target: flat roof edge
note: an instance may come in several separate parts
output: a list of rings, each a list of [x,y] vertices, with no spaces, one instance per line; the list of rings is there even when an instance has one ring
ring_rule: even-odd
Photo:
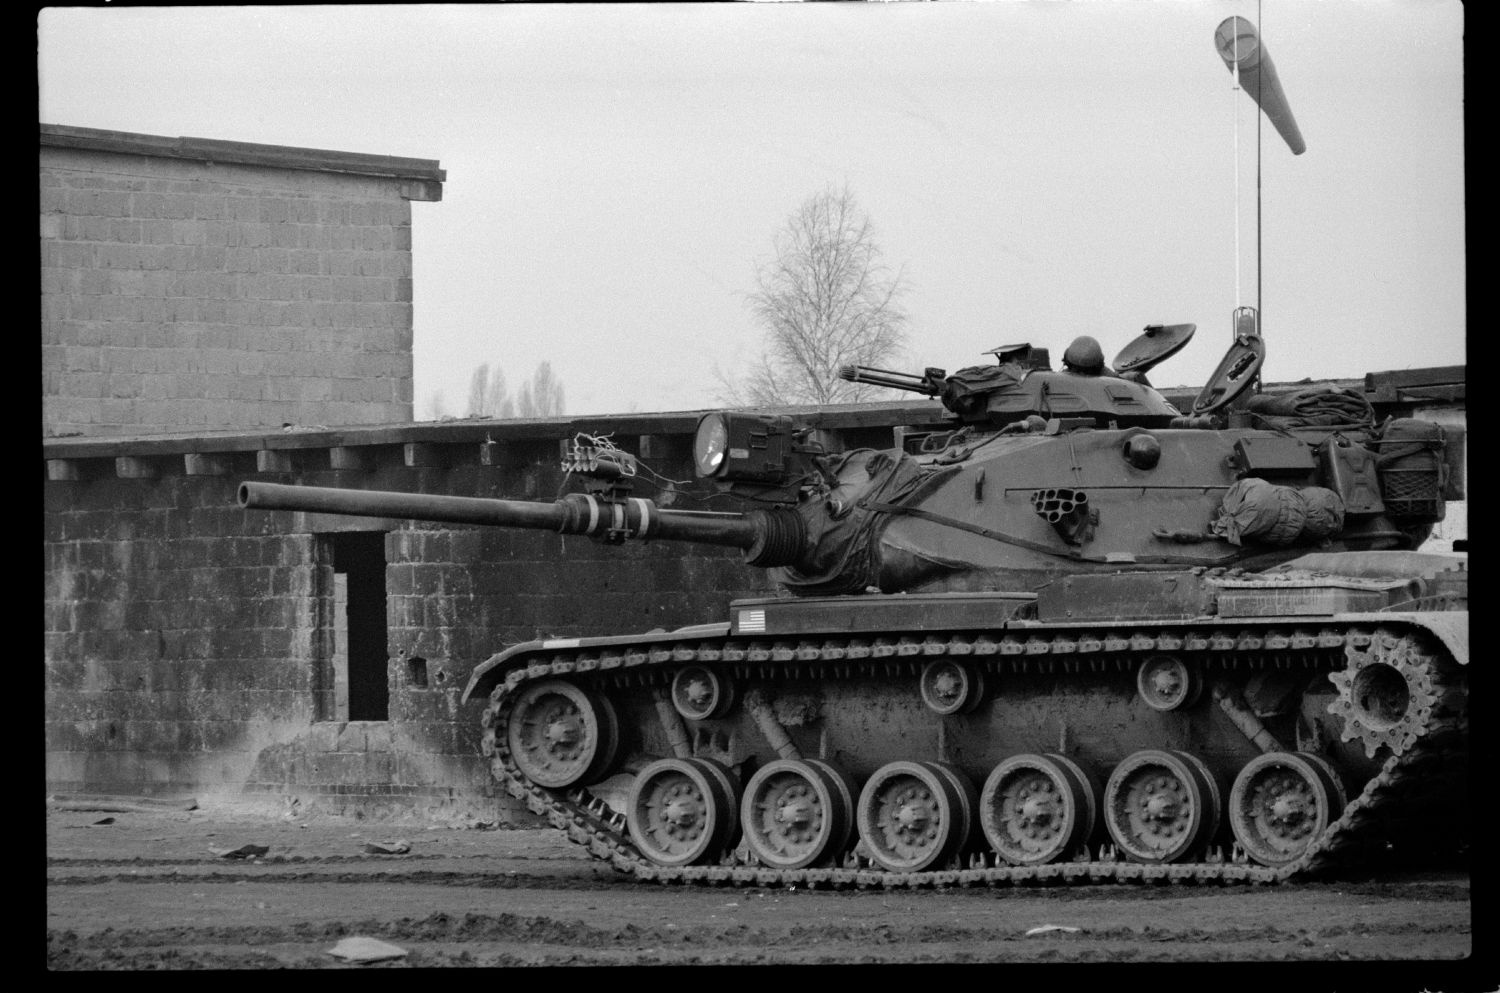
[[[287,429],[253,429],[191,433],[97,436],[46,436],[42,440],[43,460],[57,460],[199,453],[227,453],[259,450],[422,443],[453,444],[563,440],[580,432],[597,433],[691,435],[705,410],[507,419],[470,418],[331,427],[294,427]],[[938,403],[890,403],[754,409],[760,412],[796,412],[818,426],[837,429],[892,426],[926,420],[941,421],[944,413]]]
[[[435,160],[200,138],[163,136],[41,123],[40,128],[40,145],[89,151],[153,156],[230,164],[239,164],[443,183],[447,174]]]
[[[958,424],[937,400],[898,400],[822,405],[721,407],[679,411],[640,412],[523,419],[458,418],[366,425],[312,426],[130,435],[43,435],[43,460],[60,460],[201,453],[228,453],[260,450],[425,443],[444,444],[562,440],[581,432],[653,435],[692,434],[700,417],[711,410],[737,410],[790,415],[817,427],[841,430]],[[1164,394],[1178,394],[1190,401],[1200,390],[1181,387],[1158,391]],[[1345,384],[1357,389],[1361,380],[1324,380],[1312,385]],[[1310,385],[1305,383],[1271,383],[1267,388],[1275,390]],[[1442,397],[1439,401],[1463,403],[1461,388],[1455,397]],[[1412,397],[1432,403],[1432,397]]]

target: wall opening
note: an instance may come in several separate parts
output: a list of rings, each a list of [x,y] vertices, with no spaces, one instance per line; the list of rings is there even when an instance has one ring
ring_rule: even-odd
[[[319,667],[318,720],[361,721],[386,721],[389,715],[385,540],[385,532],[343,532],[320,535],[320,560],[327,565],[331,588],[326,588],[331,615],[327,619],[329,637],[323,643],[329,647]]]
[[[429,685],[427,665],[427,660],[420,657],[412,657],[407,659],[408,675],[408,685],[412,687],[425,688]]]

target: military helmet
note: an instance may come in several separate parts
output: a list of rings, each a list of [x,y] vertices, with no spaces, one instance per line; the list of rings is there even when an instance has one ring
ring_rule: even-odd
[[[1077,372],[1089,374],[1100,374],[1104,367],[1104,356],[1100,345],[1097,340],[1089,336],[1078,336],[1068,347],[1063,356],[1064,367]]]

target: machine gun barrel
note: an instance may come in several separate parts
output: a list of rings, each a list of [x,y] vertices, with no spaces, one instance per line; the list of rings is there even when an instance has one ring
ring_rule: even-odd
[[[845,365],[840,368],[839,377],[847,381],[903,390],[922,394],[928,396],[939,396],[942,392],[941,386],[935,383],[927,376],[855,365]]]
[[[742,548],[751,565],[770,566],[790,564],[802,555],[806,537],[795,513],[755,511],[745,514],[660,509],[649,499],[626,497],[615,499],[580,493],[570,494],[552,503],[252,482],[243,482],[238,489],[238,504],[247,509],[282,510],[519,528],[587,535],[612,543],[633,539],[679,541]]]

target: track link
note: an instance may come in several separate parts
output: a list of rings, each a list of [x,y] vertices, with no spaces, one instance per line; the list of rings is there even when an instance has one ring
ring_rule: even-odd
[[[564,651],[539,650],[511,662],[505,680],[494,689],[482,717],[482,747],[494,774],[509,792],[596,858],[643,882],[865,889],[971,886],[1140,884],[1269,884],[1368,868],[1401,843],[1462,835],[1467,749],[1462,670],[1436,640],[1414,627],[1248,626],[1234,628],[1145,629],[1133,631],[1012,633],[810,639],[739,638],[690,640]],[[673,868],[651,864],[630,841],[624,816],[584,789],[548,790],[529,783],[510,758],[506,731],[515,694],[533,680],[632,670],[645,682],[687,662],[729,664],[748,677],[817,673],[823,679],[850,680],[894,666],[911,667],[941,656],[986,657],[999,667],[1057,666],[1081,676],[1107,666],[1128,665],[1152,651],[1200,653],[1223,664],[1281,664],[1298,651],[1341,649],[1350,654],[1366,650],[1373,642],[1401,655],[1405,666],[1420,671],[1438,699],[1401,755],[1392,755],[1298,860],[1277,869],[1255,864],[1236,850],[1217,860],[1190,863],[1146,864],[1085,852],[1082,859],[1035,866],[1009,866],[987,851],[937,870],[897,873],[873,867],[850,852],[842,866],[779,871],[757,864],[727,864]]]

